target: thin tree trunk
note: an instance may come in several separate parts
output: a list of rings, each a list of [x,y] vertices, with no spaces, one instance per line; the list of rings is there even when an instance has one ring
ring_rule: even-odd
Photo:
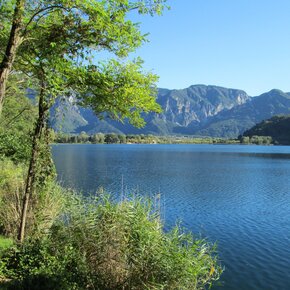
[[[37,161],[39,153],[39,147],[43,130],[45,126],[47,118],[48,113],[48,109],[44,102],[44,96],[45,90],[42,86],[40,93],[39,106],[39,113],[34,132],[31,155],[28,173],[26,182],[26,186],[24,195],[21,215],[20,226],[18,234],[18,238],[19,242],[23,242],[25,235],[25,227],[26,227],[29,204],[35,188],[35,181],[37,165]]]
[[[21,34],[21,30],[23,17],[23,12],[24,8],[25,0],[17,0],[14,11],[12,26],[11,27],[10,34],[6,49],[5,54],[2,61],[0,65],[0,116],[1,116],[5,95],[6,87],[9,75],[11,71],[13,63],[15,59],[17,50],[22,40]]]

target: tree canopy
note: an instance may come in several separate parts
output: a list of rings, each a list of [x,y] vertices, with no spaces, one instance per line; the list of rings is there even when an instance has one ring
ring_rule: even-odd
[[[141,14],[160,14],[164,7],[165,0],[143,1],[114,0],[104,1],[73,1],[57,0],[59,1],[16,1],[16,4],[22,2],[21,17],[21,28],[18,33],[20,38],[18,50],[15,60],[14,68],[19,71],[24,71],[32,77],[43,79],[38,88],[45,86],[46,95],[53,99],[49,103],[57,96],[73,94],[81,101],[83,105],[91,107],[96,113],[106,112],[112,117],[119,119],[129,118],[135,126],[144,124],[140,116],[140,112],[157,111],[161,110],[155,102],[154,94],[156,75],[142,71],[142,61],[138,59],[131,61],[126,57],[146,41],[146,35],[142,34],[137,23],[133,23],[128,17],[131,12],[136,11]],[[8,1],[3,0],[0,12],[4,22],[3,28],[0,36],[2,53],[7,48],[2,44],[9,43],[9,29],[15,15],[15,1]],[[108,51],[113,57],[109,62],[95,62],[96,56],[101,51]]]

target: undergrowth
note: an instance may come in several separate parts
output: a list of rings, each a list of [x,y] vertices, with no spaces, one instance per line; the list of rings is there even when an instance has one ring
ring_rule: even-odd
[[[34,214],[30,216],[29,229],[29,235],[23,244],[13,243],[8,244],[0,253],[0,287],[4,289],[41,289],[45,290],[56,289],[66,290],[77,289],[172,289],[205,289],[218,279],[222,271],[215,252],[215,247],[204,240],[198,239],[177,226],[166,234],[163,229],[163,225],[159,217],[159,212],[155,210],[149,199],[135,198],[126,199],[121,202],[113,202],[107,194],[98,194],[93,197],[85,198],[64,189],[51,181],[41,189],[34,201]],[[6,163],[7,167],[0,174],[0,221],[2,233],[13,238],[19,221],[9,217],[10,211],[3,213],[2,209],[15,207],[15,194],[21,196],[22,185],[21,181],[22,169],[18,166],[14,168],[12,163]]]

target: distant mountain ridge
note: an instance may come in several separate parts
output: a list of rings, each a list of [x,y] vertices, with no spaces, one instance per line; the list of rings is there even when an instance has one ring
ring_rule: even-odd
[[[143,116],[147,124],[144,128],[140,129],[135,128],[126,122],[123,124],[116,121],[107,119],[103,120],[99,120],[90,109],[85,109],[76,105],[73,98],[62,102],[58,101],[51,111],[51,126],[57,131],[61,131],[67,133],[78,133],[84,131],[90,134],[101,132],[105,133],[144,134],[173,135],[181,134],[184,135],[193,135],[219,137],[236,137],[263,120],[270,118],[275,115],[290,114],[290,93],[285,93],[279,90],[273,90],[256,97],[250,97],[245,91],[236,89],[230,89],[222,87],[209,85],[194,85],[180,90],[158,89],[157,102],[161,105],[163,112],[159,114],[152,113]]]

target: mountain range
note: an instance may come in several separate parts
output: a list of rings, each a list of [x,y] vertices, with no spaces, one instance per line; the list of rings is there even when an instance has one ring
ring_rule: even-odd
[[[133,134],[179,135],[189,135],[219,137],[234,138],[241,134],[246,130],[252,127],[256,124],[275,115],[285,115],[290,114],[290,93],[285,93],[280,90],[274,89],[259,96],[251,97],[244,90],[232,89],[210,85],[194,85],[184,89],[176,90],[162,89],[158,89],[157,102],[161,105],[163,112],[159,114],[151,113],[144,115],[146,126],[140,129],[135,128],[127,122],[122,123],[109,119],[105,119],[101,120],[95,116],[93,112],[87,108],[82,108],[77,105],[73,97],[65,100],[58,100],[51,111],[51,125],[56,131],[60,131],[66,133],[79,133],[83,131],[89,134],[100,132],[104,133]]]

